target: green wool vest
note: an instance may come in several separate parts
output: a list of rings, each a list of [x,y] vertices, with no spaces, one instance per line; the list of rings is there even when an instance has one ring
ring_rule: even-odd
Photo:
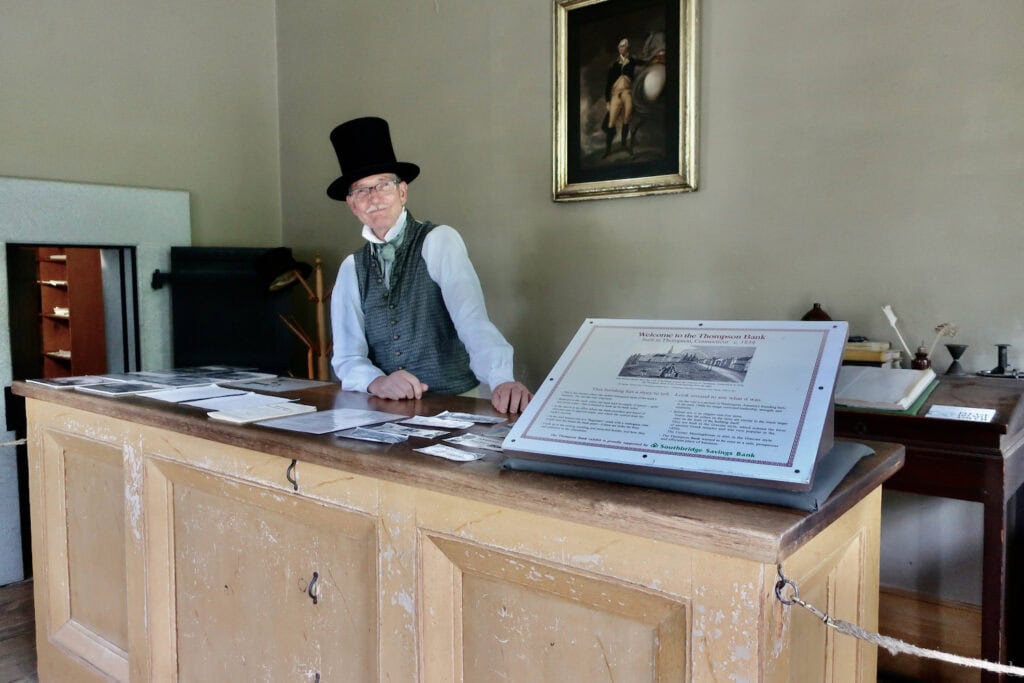
[[[440,287],[431,278],[421,253],[424,240],[435,225],[417,222],[408,214],[403,241],[396,251],[390,278],[390,287],[386,286],[380,264],[375,253],[376,246],[368,242],[355,256],[356,273],[364,318],[369,360],[388,375],[403,368],[428,385],[430,391],[445,394],[461,394],[479,383],[469,366],[469,354],[458,336],[443,299]]]

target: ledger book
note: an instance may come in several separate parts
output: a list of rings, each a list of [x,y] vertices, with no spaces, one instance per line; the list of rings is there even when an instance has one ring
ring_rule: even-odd
[[[866,408],[880,410],[907,410],[936,379],[934,371],[929,368],[924,370],[887,368],[863,366],[844,366],[840,368],[835,390],[835,404],[856,408]]]

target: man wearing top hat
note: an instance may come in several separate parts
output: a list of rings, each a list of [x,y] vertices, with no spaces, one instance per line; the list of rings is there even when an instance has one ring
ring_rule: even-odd
[[[331,363],[345,390],[364,391],[386,399],[419,399],[425,391],[486,396],[488,387],[494,408],[500,412],[519,413],[533,396],[512,374],[513,349],[487,317],[481,286],[461,237],[452,227],[417,221],[406,209],[408,186],[420,173],[417,164],[396,161],[386,120],[366,116],[338,125],[330,135],[343,175],[332,182],[326,192],[330,198],[345,202],[363,225],[364,246],[342,262],[332,295],[331,312],[334,351]]]

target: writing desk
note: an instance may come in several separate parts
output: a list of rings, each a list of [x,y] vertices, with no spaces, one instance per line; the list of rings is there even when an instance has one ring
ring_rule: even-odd
[[[1022,508],[1019,492],[1024,481],[1024,455],[1021,447],[1024,442],[1024,381],[973,376],[942,376],[938,385],[916,416],[836,408],[836,435],[899,442],[906,446],[906,465],[884,484],[888,489],[983,503],[984,513],[981,656],[991,661],[1020,663],[1024,658],[1019,630],[1013,622],[1012,607],[1019,604],[1021,591],[1013,585],[1011,570],[1020,566],[1021,546],[1016,522]],[[995,417],[990,423],[924,418],[932,404],[995,409]],[[981,680],[1002,681],[1004,676],[986,673]]]

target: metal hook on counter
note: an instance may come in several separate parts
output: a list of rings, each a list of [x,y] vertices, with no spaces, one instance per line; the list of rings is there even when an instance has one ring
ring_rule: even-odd
[[[800,600],[799,590],[796,584],[785,576],[783,572],[781,563],[778,563],[777,570],[779,579],[775,585],[775,594],[777,599],[784,605],[789,606]],[[784,598],[782,594],[787,585],[792,591],[792,596],[790,599]]]
[[[314,571],[312,575],[312,578],[309,584],[307,591],[308,596],[312,599],[313,604],[316,605],[318,601],[318,596],[316,591],[316,585],[318,581],[318,573]]]
[[[286,471],[286,478],[288,482],[292,484],[294,490],[298,491],[299,487],[298,486],[297,479],[294,474],[297,462],[294,458]]]

